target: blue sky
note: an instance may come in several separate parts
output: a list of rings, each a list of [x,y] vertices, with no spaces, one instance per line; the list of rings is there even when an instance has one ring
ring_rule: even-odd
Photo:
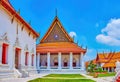
[[[40,38],[42,38],[45,33],[49,27],[53,20],[55,16],[55,11],[57,7],[58,15],[58,16],[62,24],[68,33],[73,32],[76,34],[75,38],[75,42],[79,41],[79,45],[82,45],[85,49],[86,45],[88,47],[88,51],[85,57],[85,60],[89,60],[95,58],[96,56],[96,51],[101,52],[120,51],[120,27],[120,0],[10,0],[11,3],[16,10],[20,9],[21,10],[21,14],[20,14],[27,22],[31,21],[31,25],[33,28],[35,30],[41,34]]]

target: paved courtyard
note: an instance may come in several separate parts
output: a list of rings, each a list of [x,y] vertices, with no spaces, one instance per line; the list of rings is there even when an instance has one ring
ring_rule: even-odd
[[[49,74],[50,73],[44,73],[35,75],[25,78],[10,78],[4,79],[0,79],[0,82],[26,82],[33,79],[40,78]],[[104,77],[98,78],[94,78],[91,76],[86,75],[84,74],[80,74],[82,75],[97,82],[113,82],[113,78],[115,77]]]

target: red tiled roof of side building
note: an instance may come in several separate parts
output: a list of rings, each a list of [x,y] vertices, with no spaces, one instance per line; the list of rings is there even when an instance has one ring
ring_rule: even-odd
[[[105,67],[117,67],[115,65],[116,61],[120,61],[120,52],[115,52],[111,53],[111,52],[107,54],[105,58],[99,56],[98,60],[96,61],[100,63],[106,63],[102,66]]]
[[[96,59],[92,60],[93,62],[93,64],[96,64]]]
[[[38,45],[37,46],[37,50],[36,51],[40,53],[44,53],[42,52],[46,53],[48,52],[55,53],[62,52],[63,53],[67,53],[71,52],[76,53],[82,53],[80,52],[86,53],[86,49],[83,49],[74,43],[68,42],[55,42],[51,43],[42,43]]]
[[[36,37],[39,37],[39,34],[33,30],[31,26],[17,13],[9,2],[9,0],[0,0],[0,4],[9,12],[15,17],[23,24],[30,30],[31,30],[32,33],[35,34]]]
[[[115,63],[105,63],[102,67],[104,68],[111,67],[116,67]]]

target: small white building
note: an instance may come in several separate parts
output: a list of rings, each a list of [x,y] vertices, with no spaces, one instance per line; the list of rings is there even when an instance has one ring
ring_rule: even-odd
[[[26,22],[25,21],[20,15],[20,14],[16,12],[9,2],[9,0],[0,0],[0,78],[7,77],[20,77],[23,73],[24,77],[26,74],[27,76],[29,72],[32,71],[36,70],[36,38],[39,37],[39,34],[34,31],[30,25]]]

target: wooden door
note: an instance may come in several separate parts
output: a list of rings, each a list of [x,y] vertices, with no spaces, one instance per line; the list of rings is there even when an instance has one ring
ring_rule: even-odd
[[[15,68],[18,69],[19,67],[19,50],[16,49],[15,54]]]

